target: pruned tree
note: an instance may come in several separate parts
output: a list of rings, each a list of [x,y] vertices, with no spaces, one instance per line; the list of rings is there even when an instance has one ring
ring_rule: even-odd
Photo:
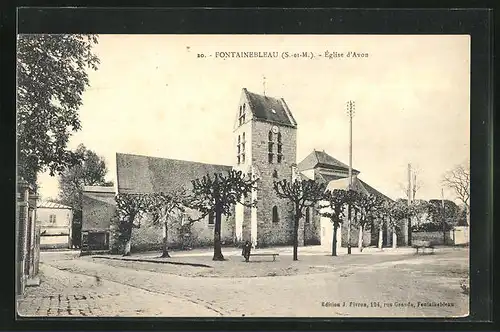
[[[470,199],[470,168],[469,161],[467,161],[459,165],[458,165],[453,169],[444,174],[442,181],[445,186],[453,190],[457,196],[457,197],[464,205],[466,209],[467,220],[467,224],[470,225],[470,207],[469,203]]]
[[[303,217],[305,208],[312,207],[322,199],[326,189],[326,185],[323,183],[319,183],[313,180],[304,180],[302,181],[297,179],[292,182],[285,179],[283,180],[274,182],[273,187],[278,197],[287,200],[293,206],[294,226],[294,230],[293,237],[294,241],[293,256],[294,261],[298,260],[297,256],[298,246],[298,236],[299,220]]]
[[[17,46],[17,147],[18,169],[19,175],[28,181],[31,185],[36,185],[37,174],[49,169],[51,176],[60,173],[68,167],[75,165],[83,156],[67,149],[68,140],[72,133],[79,130],[81,126],[78,114],[78,110],[82,103],[82,94],[90,84],[87,72],[88,68],[96,71],[99,60],[92,52],[93,47],[98,43],[97,35],[63,34],[48,35],[36,34],[18,34]]]
[[[450,230],[457,221],[457,217],[459,213],[459,208],[453,201],[447,200],[442,200],[435,199],[429,200],[428,209],[428,218],[433,224],[438,225],[442,232],[443,236],[443,244],[446,244],[446,233]]]
[[[222,215],[230,216],[233,208],[236,203],[240,203],[251,207],[255,206],[256,202],[250,202],[248,205],[245,201],[241,201],[242,197],[245,198],[254,190],[256,190],[256,184],[258,180],[250,175],[245,175],[242,171],[231,170],[226,174],[220,173],[216,173],[212,176],[207,174],[201,178],[192,181],[192,190],[189,207],[198,210],[202,215],[196,219],[192,219],[192,221],[200,220],[211,214],[215,215],[214,236],[214,251],[213,260],[219,261],[224,260],[221,248],[221,225]]]
[[[82,217],[82,199],[84,186],[113,186],[113,182],[106,181],[105,177],[108,170],[104,159],[91,150],[88,149],[81,143],[74,152],[78,155],[82,156],[82,160],[75,165],[64,170],[60,175],[58,179],[59,185],[59,192],[57,202],[71,207],[73,211],[72,232],[73,235],[72,244],[78,246],[80,245],[80,240]]]
[[[118,238],[124,245],[123,256],[130,256],[131,252],[131,244],[132,230],[135,228],[140,228],[141,224],[140,223],[142,215],[147,211],[148,200],[146,194],[142,194],[120,193],[115,196],[117,217],[118,221]]]
[[[360,193],[355,201],[355,204],[358,208],[359,212],[359,216],[357,224],[359,228],[358,247],[361,253],[363,249],[363,235],[366,225],[371,225],[373,220],[377,217],[378,213],[383,201],[377,196],[372,194],[366,194]]]
[[[387,226],[391,229],[392,233],[392,247],[395,248],[397,247],[397,230],[399,227],[399,222],[404,219],[408,217],[408,212],[410,208],[405,200],[390,201],[386,200],[379,207],[378,211],[378,215],[387,222]],[[379,248],[381,248],[381,243],[379,238]]]
[[[184,188],[182,188],[169,192],[164,192],[152,193],[145,195],[145,212],[149,213],[152,217],[152,223],[156,225],[161,224],[163,230],[162,251],[161,257],[166,258],[170,257],[168,250],[168,237],[169,223],[172,223],[178,214],[185,212],[187,204],[189,204],[187,192]]]
[[[337,256],[337,235],[338,229],[342,224],[345,217],[345,210],[347,199],[347,191],[340,189],[336,189],[332,190],[325,191],[323,198],[322,198],[326,203],[319,206],[321,212],[319,213],[324,217],[329,218],[332,223],[333,228],[332,249],[332,256]]]

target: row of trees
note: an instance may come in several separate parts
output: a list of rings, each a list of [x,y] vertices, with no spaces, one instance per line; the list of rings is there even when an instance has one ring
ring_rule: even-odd
[[[234,205],[239,203],[249,207],[256,207],[256,202],[251,200],[251,192],[257,189],[258,178],[250,174],[245,174],[240,171],[233,170],[225,174],[221,173],[212,175],[207,175],[193,181],[191,190],[180,189],[165,193],[121,193],[116,196],[117,210],[117,230],[119,234],[119,238],[124,245],[123,255],[130,255],[132,232],[134,228],[140,227],[141,217],[146,214],[150,216],[149,220],[155,224],[161,224],[163,229],[163,257],[169,257],[167,243],[168,225],[178,218],[179,213],[183,213],[188,209],[198,211],[197,217],[189,217],[184,221],[191,224],[210,215],[214,216],[214,249],[213,260],[224,260],[221,247],[221,225],[222,217],[231,215]],[[394,230],[398,221],[407,217],[413,213],[412,208],[401,202],[391,202],[374,195],[366,195],[353,190],[340,190],[326,191],[326,185],[312,180],[300,180],[290,181],[285,179],[274,183],[274,189],[278,197],[288,201],[293,219],[293,259],[298,260],[298,232],[300,220],[304,215],[306,207],[315,207],[319,209],[321,214],[332,221],[334,231],[333,238],[332,255],[336,256],[336,233],[346,216],[352,217],[352,227],[359,227],[359,235],[358,244],[362,251],[362,235],[367,226],[387,220]]]

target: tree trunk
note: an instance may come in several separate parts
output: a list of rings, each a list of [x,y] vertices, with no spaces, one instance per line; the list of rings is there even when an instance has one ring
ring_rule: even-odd
[[[168,227],[167,222],[164,222],[163,227],[163,238],[162,249],[162,253],[161,258],[169,258],[171,257],[168,252]]]
[[[363,248],[363,225],[361,225],[359,226],[358,243],[358,247],[360,252],[362,252]]]
[[[225,260],[221,249],[221,217],[221,211],[219,207],[216,207],[215,219],[214,232],[214,251],[213,260],[216,261],[221,261]]]
[[[297,206],[296,209],[294,219],[294,232],[293,236],[294,240],[293,255],[293,260],[296,261],[298,260],[298,237],[299,217],[299,210]]]
[[[347,234],[347,253],[350,254],[351,254],[351,220],[352,216],[351,205],[350,203],[348,206],[348,215]]]
[[[124,251],[123,257],[124,256],[130,256],[131,254],[131,237],[129,237],[125,244]]]
[[[395,225],[393,225],[392,230],[393,230],[392,237],[392,248],[396,248],[397,246],[397,238],[396,229]]]
[[[408,236],[408,246],[411,246],[412,244],[412,225],[411,216],[409,216],[408,219],[408,228],[407,232]]]
[[[382,250],[383,242],[383,221],[382,221],[379,226],[379,230],[378,243],[378,247],[381,251]]]
[[[132,224],[130,224],[125,231],[126,233],[126,241],[125,243],[123,256],[130,256],[131,254],[131,242],[132,228]]]
[[[467,226],[471,227],[470,226],[470,210],[468,206],[466,206],[466,218]]]
[[[332,249],[332,256],[337,256],[337,249],[336,251],[337,245],[337,232],[338,228],[336,224],[334,224],[333,229]]]

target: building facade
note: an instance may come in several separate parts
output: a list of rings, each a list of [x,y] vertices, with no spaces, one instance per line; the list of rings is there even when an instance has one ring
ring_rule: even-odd
[[[71,207],[53,202],[41,201],[37,207],[37,216],[41,228],[40,241],[40,249],[71,248],[72,244],[71,242],[72,238],[72,217],[73,215]]]
[[[103,234],[99,243],[106,243],[109,249],[111,220],[114,215],[114,195],[122,193],[139,193],[174,192],[182,188],[190,190],[192,180],[214,173],[225,173],[233,169],[249,174],[258,179],[256,188],[247,199],[248,204],[250,200],[258,202],[255,207],[249,207],[244,204],[237,204],[230,216],[222,219],[221,238],[223,244],[238,244],[245,241],[250,241],[254,247],[261,247],[293,244],[293,212],[287,200],[279,198],[274,191],[273,185],[275,181],[298,179],[319,181],[328,185],[340,180],[345,182],[348,177],[348,166],[324,152],[314,151],[297,164],[297,123],[290,109],[284,99],[253,93],[243,88],[235,111],[236,115],[233,130],[233,165],[221,165],[120,153],[116,153],[116,171],[117,187],[101,193],[92,192],[90,188],[84,192],[82,233],[106,233],[109,239]],[[208,217],[193,224],[188,234],[177,227],[169,227],[167,237],[170,248],[209,246],[213,245],[214,222],[213,218]],[[325,244],[327,238],[317,206],[304,210],[304,217],[300,220],[298,236],[299,245]],[[162,226],[152,223],[147,215],[140,223],[142,227],[132,230],[132,251],[161,249],[163,238]],[[187,210],[184,216],[180,215],[174,225],[182,225],[184,220],[197,217],[197,211]],[[359,179],[356,180],[365,191],[386,197]],[[373,241],[368,231],[365,236],[367,244]],[[354,170],[353,173],[356,178],[360,171]],[[352,237],[357,241],[355,229]]]

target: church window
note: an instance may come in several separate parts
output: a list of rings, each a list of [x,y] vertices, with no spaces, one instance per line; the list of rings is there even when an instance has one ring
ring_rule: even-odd
[[[239,165],[241,161],[240,159],[241,155],[241,136],[239,135],[238,134],[237,150],[237,164]]]
[[[277,139],[278,143],[277,148],[277,162],[280,163],[282,162],[282,136],[280,131],[277,135]]]
[[[240,164],[245,162],[245,133],[242,133],[242,135],[238,135],[237,152],[237,163]]]
[[[310,207],[306,208],[305,220],[305,224],[309,224],[310,222],[310,208],[308,208]]]
[[[272,211],[272,221],[274,222],[278,222],[279,220],[278,210],[277,206],[273,206]]]
[[[273,173],[272,177],[273,175],[273,178],[278,178],[278,174],[277,170],[274,170]]]
[[[242,125],[245,121],[245,105],[244,103],[241,107],[240,105],[239,118],[239,125]]]
[[[213,212],[210,212],[208,218],[208,224],[210,225],[214,225],[215,223],[215,217]]]
[[[269,163],[273,163],[274,156],[273,147],[274,144],[273,139],[273,135],[272,131],[269,131],[268,138],[268,161]]]

